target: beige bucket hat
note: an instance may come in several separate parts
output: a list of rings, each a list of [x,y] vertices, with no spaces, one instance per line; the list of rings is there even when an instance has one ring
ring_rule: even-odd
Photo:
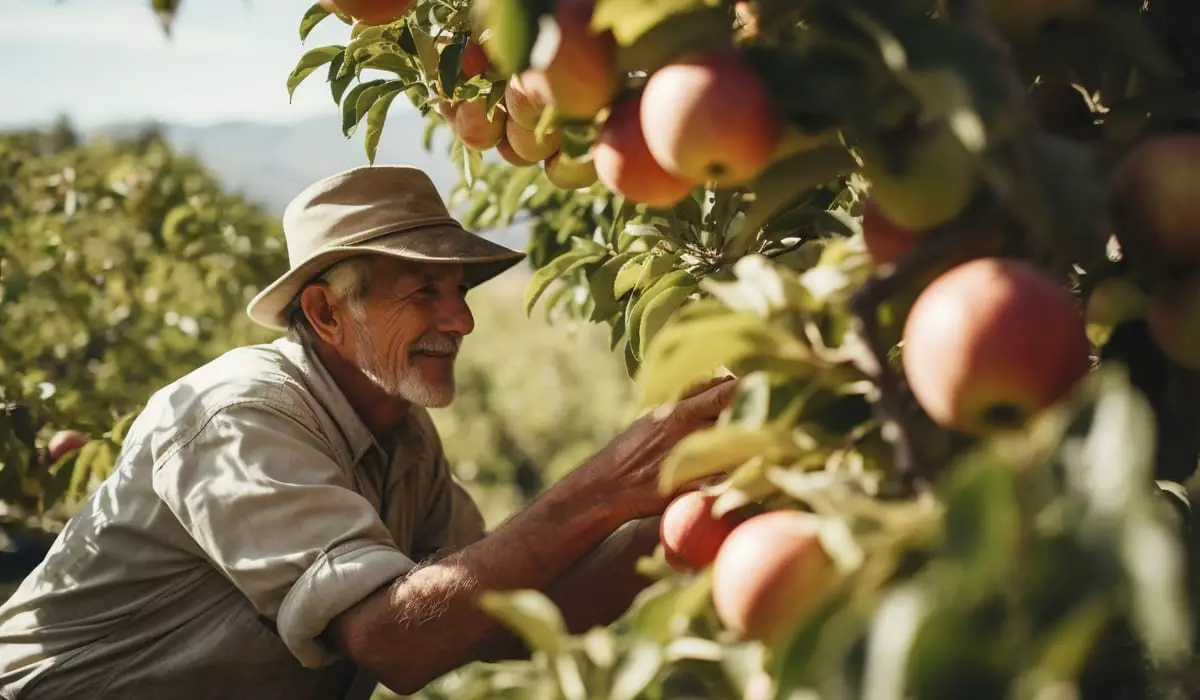
[[[285,330],[287,323],[282,313],[302,287],[337,262],[363,254],[384,254],[414,261],[463,264],[467,283],[474,287],[520,262],[526,255],[499,245],[465,229],[450,214],[430,178],[420,169],[406,166],[362,166],[330,176],[309,185],[288,204],[282,219],[290,269],[260,292],[246,307],[250,319],[271,329]]]

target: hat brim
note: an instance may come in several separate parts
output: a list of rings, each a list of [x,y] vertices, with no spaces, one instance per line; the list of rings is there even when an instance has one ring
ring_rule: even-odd
[[[264,288],[248,305],[247,313],[254,322],[274,330],[284,330],[288,327],[283,311],[305,285],[333,265],[349,258],[368,254],[385,255],[418,262],[463,264],[465,282],[472,288],[504,272],[524,259],[525,254],[499,245],[457,226],[437,225],[386,234],[350,246],[330,246],[323,249]]]

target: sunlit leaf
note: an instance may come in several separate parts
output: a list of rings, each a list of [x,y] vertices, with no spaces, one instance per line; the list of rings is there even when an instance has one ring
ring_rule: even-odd
[[[509,592],[483,592],[479,597],[480,607],[512,629],[531,649],[543,651],[552,655],[557,654],[560,648],[560,638],[564,636],[566,629],[561,613],[552,601],[542,593],[531,589]]]

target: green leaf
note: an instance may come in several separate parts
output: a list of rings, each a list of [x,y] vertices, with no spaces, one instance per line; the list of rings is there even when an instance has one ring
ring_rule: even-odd
[[[392,85],[384,88],[382,93],[370,108],[366,117],[367,130],[364,140],[364,146],[370,163],[374,164],[377,148],[386,119],[388,110],[393,100],[404,88],[403,84]]]
[[[361,122],[366,116],[368,112],[377,100],[389,86],[392,81],[386,81],[369,87],[359,93],[355,102],[356,123]]]
[[[694,11],[707,5],[716,5],[705,0],[659,0],[655,2],[647,2],[643,0],[598,0],[592,18],[591,27],[598,31],[610,28],[619,45],[630,45],[644,34],[673,15]]]
[[[336,105],[340,105],[342,97],[346,89],[353,80],[353,75],[348,73],[346,75],[339,77],[339,73],[345,58],[345,52],[336,55],[330,63],[326,81],[330,84],[331,97]]]
[[[769,368],[795,375],[799,378],[813,376],[817,371],[811,351],[793,336],[750,314],[738,313],[724,313],[675,323],[661,331],[647,349],[645,360],[646,368],[639,380],[643,404],[651,405],[673,400],[696,383],[710,377],[722,367],[746,366],[746,371]]]
[[[482,153],[469,147],[465,149],[464,170],[464,180],[468,188],[473,187],[482,166]]]
[[[406,22],[400,32],[397,41],[400,48],[407,54],[411,56],[417,56],[419,52],[413,33],[408,23]]]
[[[729,472],[752,458],[761,458],[768,461],[778,461],[796,453],[799,448],[788,434],[778,429],[767,428],[748,431],[738,426],[718,426],[690,434],[678,443],[664,461],[660,470],[659,487],[661,493],[670,493],[683,485],[714,474]]]
[[[744,255],[752,246],[758,233],[771,218],[788,204],[802,197],[811,189],[828,183],[837,178],[852,171],[858,165],[853,157],[845,148],[838,146],[826,146],[805,152],[770,166],[752,184],[755,197],[737,234],[727,243],[730,254],[737,256]]]
[[[644,290],[656,283],[662,276],[674,270],[679,261],[678,256],[649,253],[641,253],[635,258],[630,259],[618,272],[614,282],[614,297],[619,300],[632,290]]]
[[[302,42],[306,40],[313,28],[332,13],[327,10],[318,3],[311,6],[303,16],[299,26],[299,36]]]
[[[560,651],[560,638],[567,635],[566,626],[559,610],[548,597],[536,590],[520,590],[511,592],[487,591],[479,595],[479,606],[486,612],[499,620],[519,635],[532,650],[545,652],[553,656]]]
[[[294,92],[301,82],[317,68],[333,60],[335,56],[344,53],[345,46],[332,45],[312,49],[304,54],[288,77],[287,82],[287,88],[290,103]]]
[[[667,323],[676,311],[696,289],[696,284],[688,284],[685,279],[683,283],[665,290],[646,305],[641,315],[638,336],[639,347],[638,351],[639,357],[644,357],[649,344],[662,327]]]
[[[486,114],[488,119],[494,121],[495,119],[495,111],[498,105],[502,102],[504,95],[504,89],[503,85],[493,85],[486,96]]]
[[[473,11],[482,19],[482,25],[491,31],[491,38],[485,45],[488,57],[500,72],[507,76],[515,75],[529,66],[529,57],[538,33],[538,19],[545,10],[545,3],[534,0],[478,0],[474,5]]]
[[[436,118],[426,119],[422,137],[422,148],[427,152],[431,152],[433,137],[436,131],[442,122],[442,120]]]
[[[627,326],[626,330],[629,336],[629,341],[635,352],[635,356],[641,359],[643,344],[640,338],[643,316],[646,311],[661,295],[679,287],[686,287],[690,290],[695,287],[696,282],[688,272],[681,270],[676,270],[659,278],[640,295],[632,304],[627,316]]]
[[[381,85],[387,81],[383,79],[377,79],[355,85],[345,96],[342,103],[342,129],[344,136],[349,137],[358,123],[361,121],[362,115],[358,112],[357,105],[359,97],[366,91]]]
[[[659,646],[647,640],[638,639],[634,641],[616,669],[614,673],[608,700],[636,700],[656,677],[663,665],[663,653]]]
[[[371,50],[373,46],[385,41],[386,25],[373,25],[368,26],[353,37],[349,42],[346,48],[346,53],[356,62],[364,55],[373,55],[378,49]]]
[[[728,12],[722,7],[704,5],[674,14],[649,27],[631,42],[619,46],[616,55],[617,70],[623,74],[636,71],[643,71],[650,74],[662,67],[675,58],[694,50],[711,48],[715,45],[727,44],[729,40],[730,24]]]
[[[1049,677],[1065,681],[1076,678],[1082,672],[1104,629],[1112,621],[1113,611],[1110,600],[1105,596],[1093,596],[1079,603],[1057,626],[1048,633],[1044,650],[1038,656],[1038,668]]]
[[[141,411],[140,409],[130,412],[123,416],[116,422],[108,433],[108,437],[117,445],[122,445],[128,430]]]
[[[964,561],[964,580],[959,584],[970,591],[982,591],[1005,579],[1014,561],[1020,525],[1016,499],[1016,480],[1012,467],[996,456],[980,453],[954,469],[945,487],[946,517],[946,549],[948,555]]]
[[[436,74],[439,58],[434,38],[422,28],[414,25],[410,17],[408,24],[417,50],[416,54],[421,66],[422,73],[427,80],[432,80]]]
[[[372,69],[388,71],[410,82],[416,81],[420,75],[420,71],[415,69],[405,57],[392,53],[381,53],[367,58],[357,65],[357,72],[368,68]]]
[[[534,273],[527,287],[524,302],[526,313],[531,314],[534,306],[546,289],[553,281],[586,264],[598,261],[604,257],[607,249],[601,248],[583,248],[573,249],[554,259]]]
[[[625,335],[625,308],[619,307],[615,316],[611,321],[609,345],[609,350],[615,350]]]
[[[443,92],[448,95],[453,95],[454,90],[457,85],[460,74],[461,57],[465,46],[465,38],[461,34],[459,39],[444,47],[440,55],[438,66],[439,78]]]
[[[80,450],[74,462],[71,479],[68,489],[69,493],[77,497],[86,493],[88,482],[93,472],[93,465],[104,458],[100,455],[104,445],[104,440],[92,440],[85,444]]]
[[[589,285],[594,304],[589,320],[593,322],[597,322],[612,318],[620,310],[614,291],[617,274],[627,262],[642,254],[627,251],[610,258],[601,265],[589,280]]]
[[[501,216],[509,223],[520,209],[522,202],[522,198],[527,189],[536,181],[541,174],[541,170],[535,167],[515,168],[503,188],[500,199]]]

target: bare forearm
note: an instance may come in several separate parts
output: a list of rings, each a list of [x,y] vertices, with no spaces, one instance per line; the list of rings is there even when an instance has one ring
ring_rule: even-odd
[[[338,623],[340,645],[360,664],[371,670],[378,680],[399,693],[412,692],[446,672],[478,657],[482,645],[503,632],[499,624],[474,603],[480,591],[547,588],[619,524],[607,513],[579,505],[596,501],[585,496],[588,486],[564,481],[481,541],[418,569],[343,614]]]
[[[628,523],[603,542],[562,576],[543,590],[556,604],[562,612],[570,632],[577,634],[595,626],[610,624],[628,609],[636,596],[650,584],[651,580],[637,573],[636,564],[640,557],[652,554],[658,539],[658,516]],[[481,657],[487,660],[522,658],[529,652],[515,635],[502,630],[491,636],[481,651]]]

